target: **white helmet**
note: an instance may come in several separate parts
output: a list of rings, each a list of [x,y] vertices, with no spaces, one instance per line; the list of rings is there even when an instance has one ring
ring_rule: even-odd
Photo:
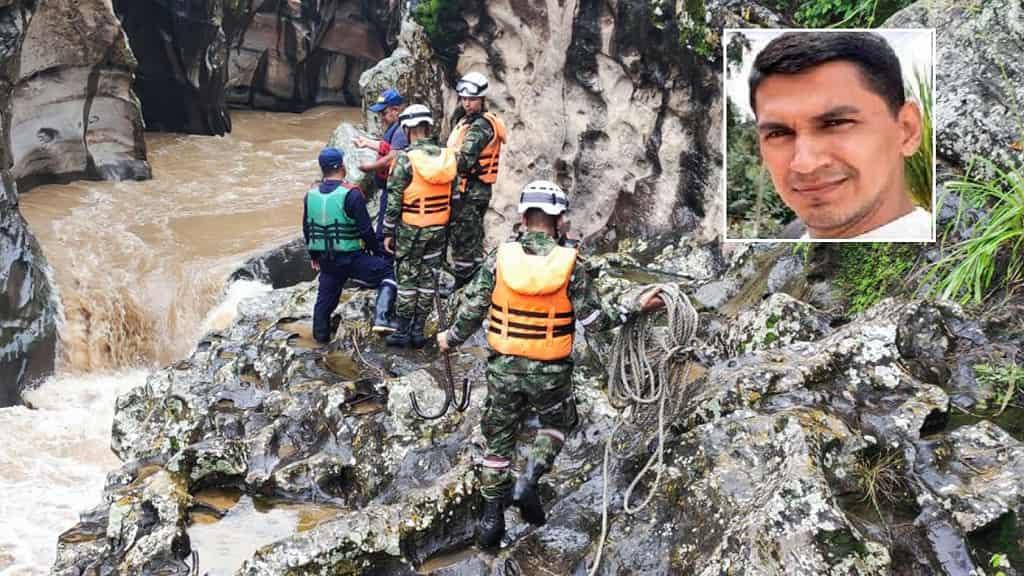
[[[459,97],[482,97],[486,95],[488,91],[488,80],[484,75],[478,72],[470,72],[461,78],[456,85],[456,91]]]
[[[428,124],[432,127],[434,123],[432,115],[429,109],[425,105],[419,104],[414,104],[407,107],[399,116],[400,126],[407,128],[412,128],[424,123]]]
[[[522,190],[518,206],[518,213],[522,214],[531,208],[537,208],[542,210],[547,214],[555,216],[560,215],[568,210],[568,198],[562,189],[557,185],[549,181],[539,180],[527,184]]]

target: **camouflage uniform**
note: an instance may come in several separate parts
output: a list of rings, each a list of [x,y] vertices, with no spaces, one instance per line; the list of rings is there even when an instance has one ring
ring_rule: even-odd
[[[571,377],[573,368],[572,359],[545,361],[492,353],[487,368],[488,393],[481,422],[482,431],[488,444],[481,476],[481,493],[488,500],[502,498],[511,490],[512,480],[509,468],[515,453],[516,436],[529,408],[538,414],[541,425],[530,451],[530,458],[543,463],[548,470],[562,447],[565,437],[576,425],[577,417]],[[575,316],[590,331],[602,331],[623,323],[640,309],[638,303],[629,308],[603,305],[592,286],[582,262],[578,259],[570,279],[568,292]],[[448,333],[448,344],[453,347],[462,343],[478,329],[489,310],[496,280],[496,251],[493,251],[466,290],[463,302]],[[555,240],[543,232],[527,231],[518,240],[528,254],[546,255],[557,245]]]
[[[453,195],[453,206],[459,207],[452,215],[449,243],[452,255],[452,270],[458,284],[462,285],[468,282],[484,260],[484,217],[492,196],[492,185],[480,181],[471,175],[478,163],[480,154],[495,135],[492,126],[481,114],[477,114],[472,120],[468,117],[463,120],[471,123],[461,147],[457,154],[459,175],[455,195]],[[460,194],[464,182],[466,187]]]
[[[388,200],[384,223],[384,235],[395,237],[395,276],[399,287],[395,309],[397,317],[411,320],[427,318],[431,309],[434,289],[433,272],[439,269],[443,263],[446,240],[446,225],[419,227],[402,222],[402,207],[403,193],[412,181],[412,167],[407,152],[422,150],[433,156],[441,155],[441,148],[434,137],[419,140],[397,155],[387,182]]]

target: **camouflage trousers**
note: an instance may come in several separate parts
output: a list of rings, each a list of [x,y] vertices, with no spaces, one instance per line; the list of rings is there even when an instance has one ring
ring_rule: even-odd
[[[400,223],[396,230],[395,249],[395,277],[398,287],[395,309],[397,317],[405,320],[424,319],[429,315],[433,303],[434,283],[434,274],[443,263],[446,235],[445,226],[415,227]]]
[[[572,363],[546,363],[548,370],[530,373],[511,373],[503,370],[502,356],[496,355],[489,363],[487,373],[488,395],[486,399],[481,420],[481,429],[487,444],[480,476],[481,494],[486,499],[503,498],[509,493],[513,484],[511,465],[515,456],[517,437],[523,423],[531,412],[537,415],[541,425],[529,450],[529,458],[543,463],[548,470],[563,447],[566,435],[577,425],[577,413],[572,384]]]
[[[469,282],[485,258],[484,247],[485,234],[484,217],[489,206],[492,192],[490,184],[472,181],[461,195],[461,208],[453,214],[449,232],[449,244],[451,248],[452,272],[456,279],[457,285],[461,286]]]

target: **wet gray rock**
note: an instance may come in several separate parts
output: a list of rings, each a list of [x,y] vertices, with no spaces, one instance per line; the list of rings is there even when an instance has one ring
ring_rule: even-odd
[[[368,213],[372,215],[377,214],[381,195],[372,174],[365,173],[358,168],[361,164],[375,161],[378,156],[375,150],[355,147],[353,143],[356,137],[375,137],[371,134],[360,128],[348,123],[342,123],[333,132],[327,144],[343,151],[346,174],[346,180],[359,186],[366,196]]]
[[[22,2],[7,2],[0,6],[0,144],[0,205],[0,407],[17,403],[21,389],[52,373],[54,367],[58,310],[46,261],[39,246],[18,209],[18,190],[10,169],[13,163],[9,142],[9,123],[12,91],[17,79],[10,75],[19,60],[23,36],[32,16],[29,6]]]
[[[883,27],[936,29],[936,59],[941,63],[935,70],[936,85],[944,88],[936,91],[934,108],[938,156],[964,169],[976,155],[991,160],[1004,167],[1019,164],[1024,158],[1024,154],[1012,146],[1021,136],[1016,122],[1004,120],[1014,116],[1013,102],[1024,102],[1024,64],[1018,56],[1024,48],[1024,8],[1017,0],[1000,0],[971,5],[945,0],[922,0],[888,18]]]
[[[482,554],[470,547],[480,503],[475,468],[485,446],[479,425],[484,398],[484,350],[471,346],[452,355],[456,382],[469,377],[474,393],[467,411],[430,422],[411,415],[411,393],[430,411],[443,402],[443,364],[435,351],[388,351],[366,330],[371,293],[352,293],[339,309],[339,338],[326,349],[307,344],[315,285],[300,284],[241,302],[239,319],[227,330],[206,335],[189,358],[155,373],[146,384],[119,398],[111,446],[128,464],[111,475],[104,507],[85,518],[62,542],[61,567],[139,565],[142,560],[98,536],[119,517],[138,543],[153,533],[172,540],[180,525],[170,511],[147,525],[118,491],[158,472],[176,484],[183,503],[167,509],[190,508],[189,495],[202,488],[220,487],[336,507],[335,517],[261,548],[240,570],[241,574],[346,573],[410,574],[426,568],[452,574],[582,573],[594,562],[600,531],[603,484],[608,481],[610,530],[598,574],[715,574],[728,569],[754,574],[887,574],[909,565],[922,575],[985,562],[970,539],[1021,507],[1019,444],[992,423],[948,430],[949,397],[941,387],[921,381],[905,365],[897,333],[908,314],[926,318],[927,303],[885,300],[839,328],[802,336],[810,339],[719,361],[708,370],[672,371],[668,392],[663,478],[647,507],[634,515],[623,512],[624,492],[656,446],[654,409],[638,409],[635,424],[620,429],[613,443],[618,454],[605,477],[600,463],[617,414],[602,390],[604,369],[586,352],[574,374],[579,424],[540,486],[549,520],[543,528],[526,525],[514,509],[505,512],[508,530],[502,550]],[[630,261],[629,255],[595,259],[602,292],[629,299],[642,287],[613,271],[616,262]],[[991,344],[976,336],[971,318],[953,313],[941,318],[961,353]],[[877,505],[864,486],[876,466],[886,466],[887,490]],[[154,565],[172,567],[182,552],[153,547]],[[796,315],[814,312],[784,295],[767,300]],[[523,458],[538,422],[526,423],[519,451]],[[635,505],[651,484],[648,476],[630,501]],[[876,505],[885,520],[863,515],[863,508]],[[899,535],[886,526],[899,513]]]
[[[943,438],[919,444],[916,472],[942,508],[949,511],[957,526],[965,533],[970,533],[985,527],[1009,512],[1019,516],[1024,510],[1024,445],[987,420],[974,425],[958,428]]]
[[[950,377],[950,369],[946,361],[946,356],[954,342],[945,325],[944,316],[957,314],[957,308],[947,304],[924,303],[905,311],[897,330],[897,345],[906,365],[916,377],[924,381],[943,385]]]
[[[84,515],[79,525],[61,534],[58,541],[57,557],[51,573],[61,576],[71,576],[84,573],[188,574],[190,570],[185,562],[190,550],[186,528],[192,500],[181,477],[164,471],[143,468],[135,470],[121,481],[107,484],[107,504]]]
[[[313,0],[285,3],[262,3],[245,0],[233,11],[240,16],[233,27],[227,27],[229,56],[227,98],[230,104],[260,108],[294,110],[320,104],[358,105],[361,99],[358,89],[359,76],[388,52],[387,31],[389,16],[399,9],[395,2],[370,3],[346,0],[324,2]]]
[[[818,340],[831,332],[828,316],[810,306],[783,293],[775,293],[754,310],[744,311],[730,326],[727,346],[740,354],[757,351],[781,348],[798,341],[808,342]]]
[[[409,104],[415,103],[427,105],[435,115],[435,125],[447,131],[448,127],[443,125],[444,115],[443,87],[445,83],[444,71],[434,55],[423,29],[412,20],[406,19],[402,23],[397,47],[390,55],[362,74],[358,80],[368,131],[379,135],[383,130],[375,113],[366,110],[387,88],[396,88]]]
[[[48,265],[38,244],[17,208],[17,193],[14,180],[4,167],[0,172],[0,408],[18,402],[22,390],[53,372],[56,354],[58,304],[54,295]],[[6,164],[5,151],[0,151],[0,164]]]
[[[304,240],[300,237],[269,251],[249,259],[230,276],[230,281],[242,279],[247,280],[256,280],[269,284],[275,289],[289,287],[302,282],[308,282],[315,279],[317,273],[312,268]]]
[[[846,518],[815,458],[813,444],[799,418],[786,415],[761,416],[740,413],[697,428],[682,438],[669,463],[673,476],[666,482],[659,506],[642,520],[624,517],[612,525],[611,538],[628,540],[608,556],[605,573],[618,573],[640,560],[643,573],[717,574],[729,569],[745,574],[818,574],[824,571],[840,574],[889,574],[892,568],[886,546],[869,540]],[[771,543],[763,544],[766,535]]]
[[[400,2],[361,2],[354,0],[300,0],[292,2],[256,2],[252,0],[177,2],[166,0],[147,0],[140,2],[116,0],[114,5],[139,60],[141,72],[134,86],[141,99],[148,129],[220,135],[231,130],[228,105],[276,110],[299,111],[320,104],[358,105],[361,100],[358,84],[360,74],[386,55],[391,48],[401,8]]]
[[[147,162],[140,105],[131,89],[136,62],[110,4],[101,0],[91,0],[73,3],[60,1],[42,2],[15,19],[30,16],[20,25],[21,35],[9,107],[6,111],[10,131],[4,141],[9,143],[14,165],[12,171],[22,193],[39,184],[84,179],[124,180],[149,178],[152,173]],[[17,11],[14,7],[2,9],[10,15]]]
[[[166,0],[114,0],[114,6],[129,41],[139,62],[139,74],[133,87],[140,99],[147,129],[151,130],[220,135],[230,131],[231,124],[224,96],[228,66],[227,39],[222,24],[226,13],[241,14],[240,3],[203,1],[183,3]]]

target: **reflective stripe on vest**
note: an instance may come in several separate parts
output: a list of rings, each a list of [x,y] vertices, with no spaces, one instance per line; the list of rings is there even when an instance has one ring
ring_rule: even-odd
[[[486,112],[482,115],[491,125],[494,136],[481,152],[478,158],[477,165],[472,168],[471,175],[478,180],[485,183],[492,184],[496,181],[502,145],[506,139],[506,129],[504,124],[494,113]],[[450,135],[446,147],[459,151],[471,125],[463,118]],[[469,179],[460,178],[460,191],[464,191]]]
[[[576,258],[576,250],[557,246],[546,256],[526,254],[520,243],[510,242],[498,247],[495,288],[492,294],[487,340],[493,350],[499,353],[539,360],[559,360],[571,356],[575,327],[574,311],[568,296],[568,287]]]
[[[443,225],[448,223],[451,209],[450,204],[452,189],[452,181],[455,176],[455,160],[453,151],[441,149],[441,158],[432,156],[421,150],[415,150],[407,153],[412,169],[412,179],[402,196],[402,220],[405,224],[420,227]],[[431,168],[437,171],[430,174],[425,173],[428,163],[435,164]]]
[[[344,208],[345,201],[352,188],[343,183],[329,194],[322,194],[318,188],[314,188],[306,193],[306,221],[308,236],[307,246],[309,250],[329,253],[358,251],[363,247],[356,222],[346,212]]]

